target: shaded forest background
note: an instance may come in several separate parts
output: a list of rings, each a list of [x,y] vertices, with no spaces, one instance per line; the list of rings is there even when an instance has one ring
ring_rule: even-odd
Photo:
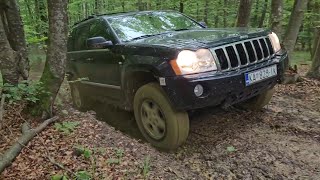
[[[123,12],[142,10],[174,10],[182,12],[197,20],[206,22],[209,27],[218,28],[234,27],[236,25],[238,8],[239,8],[239,0],[218,0],[214,1],[204,0],[195,1],[187,0],[140,0],[136,1],[128,0],[69,0],[68,8],[69,18],[69,28],[76,22],[95,14],[99,14]],[[35,44],[44,42],[47,38],[48,27],[47,8],[46,0],[19,0],[22,18],[24,22],[27,42],[30,44]],[[307,4],[307,9],[304,14],[304,20],[299,32],[296,49],[299,50],[307,51],[311,49],[315,26],[320,25],[320,0],[309,0]],[[255,0],[251,2],[251,7],[245,7],[246,10],[251,10],[249,26],[257,28],[270,28],[272,23],[271,10],[271,0]],[[279,23],[282,28],[278,33],[281,40],[284,36],[286,27],[288,26],[289,21],[294,5],[294,0],[284,0],[282,16]]]

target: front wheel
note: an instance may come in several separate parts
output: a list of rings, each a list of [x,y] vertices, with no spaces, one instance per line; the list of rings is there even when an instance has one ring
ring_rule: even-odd
[[[275,89],[273,88],[268,90],[267,90],[260,94],[245,101],[238,104],[239,107],[243,109],[251,110],[256,111],[260,110],[266,105],[269,103],[275,91]]]
[[[134,112],[136,121],[139,128],[142,134],[146,139],[149,142],[154,146],[161,149],[166,150],[170,150],[175,149],[185,142],[188,136],[189,130],[189,118],[187,112],[183,111],[179,111],[174,108],[163,90],[157,83],[150,83],[141,87],[136,93],[134,99]]]

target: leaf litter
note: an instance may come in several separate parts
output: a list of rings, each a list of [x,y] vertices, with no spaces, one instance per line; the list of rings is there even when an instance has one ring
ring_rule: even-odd
[[[167,153],[158,151],[142,140],[130,137],[130,133],[123,133],[104,122],[97,120],[97,116],[93,111],[85,112],[79,112],[67,104],[62,106],[60,114],[59,125],[52,125],[48,127],[30,142],[12,164],[1,174],[0,179],[50,179],[54,177],[68,178],[83,177],[94,179],[320,179],[320,82],[313,79],[304,78],[303,82],[290,85],[280,85],[276,87],[276,92],[271,103],[260,112],[254,112],[230,109],[226,110],[214,108],[208,108],[194,112],[190,114],[191,124],[190,134],[186,143],[175,152]],[[4,152],[21,134],[20,125],[27,120],[35,127],[40,122],[26,116],[22,113],[23,105],[11,105],[5,107],[6,111],[5,115],[6,125],[1,131],[0,153]],[[108,115],[105,119],[111,118]],[[125,122],[130,120],[125,118]]]

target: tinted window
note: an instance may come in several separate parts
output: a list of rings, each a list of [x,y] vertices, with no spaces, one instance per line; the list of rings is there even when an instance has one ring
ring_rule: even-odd
[[[112,35],[111,37],[111,32],[110,34],[108,28],[103,22],[99,21],[95,21],[95,22],[91,24],[90,29],[90,36],[89,38],[93,37],[97,37],[99,36],[103,37],[107,40],[113,40]]]
[[[123,41],[129,41],[135,38],[146,35],[152,35],[164,33],[176,30],[187,29],[198,29],[202,27],[187,17],[179,13],[173,12],[150,12],[146,13],[141,13],[130,15],[110,17],[109,16],[108,20],[111,26],[115,31],[119,38]]]
[[[79,28],[78,29],[76,34],[76,38],[73,39],[75,39],[74,42],[75,50],[83,50],[87,49],[86,40],[88,39],[89,35],[89,25],[87,24],[85,25],[84,25]]]

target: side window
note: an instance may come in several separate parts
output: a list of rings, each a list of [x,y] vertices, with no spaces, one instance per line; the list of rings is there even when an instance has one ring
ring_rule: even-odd
[[[87,47],[86,42],[89,36],[88,37],[89,31],[89,26],[87,25],[83,25],[85,26],[82,26],[77,30],[76,35],[77,33],[76,37],[78,37],[74,39],[74,47],[76,51],[79,50],[83,50],[87,49]]]
[[[100,21],[95,21],[97,22],[92,23],[90,27],[90,35],[88,36],[92,37],[96,37],[100,36],[105,38],[106,40],[110,40],[112,41],[113,39],[111,33],[109,33],[109,28]]]

